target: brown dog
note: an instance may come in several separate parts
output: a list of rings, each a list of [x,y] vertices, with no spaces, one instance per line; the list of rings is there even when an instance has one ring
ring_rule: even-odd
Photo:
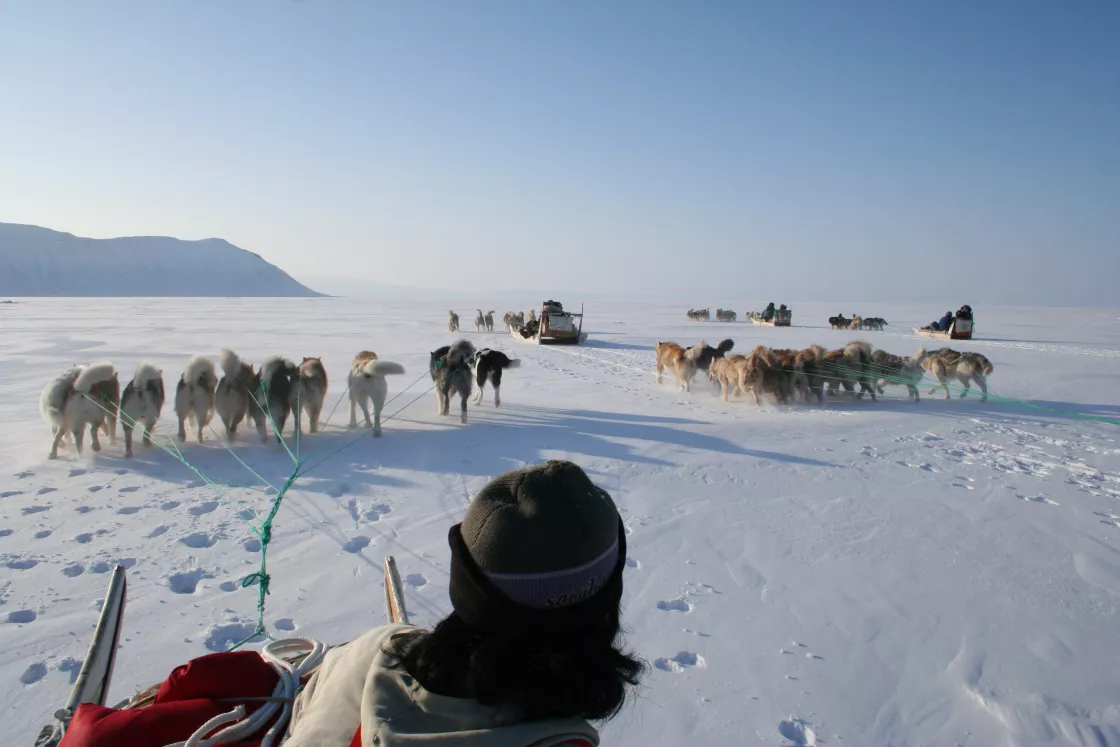
[[[686,350],[675,342],[659,342],[655,345],[657,380],[658,384],[662,383],[662,373],[664,369],[672,369],[676,376],[680,390],[691,391],[691,382],[698,369],[695,359],[686,354]],[[702,340],[700,347],[704,345]]]

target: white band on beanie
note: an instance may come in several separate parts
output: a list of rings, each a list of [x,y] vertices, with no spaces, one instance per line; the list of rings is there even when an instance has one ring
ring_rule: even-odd
[[[483,572],[484,576],[504,595],[516,604],[538,609],[550,609],[578,603],[594,595],[610,578],[618,563],[619,544],[617,540],[598,557],[582,565],[573,568],[547,572],[524,574]]]

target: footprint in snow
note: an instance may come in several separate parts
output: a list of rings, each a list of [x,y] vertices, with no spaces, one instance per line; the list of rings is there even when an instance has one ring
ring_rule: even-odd
[[[220,584],[219,587],[223,592],[232,592],[237,590],[240,586],[237,582],[231,581],[225,581]]]
[[[41,680],[47,673],[47,667],[42,663],[34,663],[28,667],[20,677],[21,683],[25,685],[31,685]]]
[[[105,486],[95,485],[87,488],[87,492],[91,493],[95,493],[99,492],[104,489]]]
[[[153,538],[158,537],[164,534],[171,528],[167,525],[159,525],[152,529],[150,533],[146,536],[149,538]]]
[[[36,566],[39,562],[37,559],[27,558],[13,560],[6,563],[7,567],[16,570],[27,570]]]
[[[90,533],[82,533],[75,536],[74,541],[80,544],[86,544],[92,541],[94,535]]]
[[[160,507],[161,510],[171,510],[178,507],[181,502],[172,500],[173,501],[168,501],[161,504]]]
[[[1028,497],[1021,494],[1016,494],[1016,498],[1037,503],[1042,503],[1050,505],[1060,505],[1059,503],[1043,496]]]
[[[69,473],[69,477],[72,478],[84,475],[89,471],[83,468],[72,468]]]
[[[261,540],[254,538],[243,540],[242,546],[245,551],[253,553],[261,552]]]
[[[212,626],[208,631],[204,644],[207,649],[216,652],[224,652],[251,636],[256,630],[256,625],[244,622],[232,622],[225,624]]]
[[[17,490],[9,491],[0,492],[0,499],[22,495],[25,491]]]
[[[682,651],[672,657],[664,658],[658,658],[654,663],[657,668],[667,672],[677,673],[682,672],[687,669],[706,666],[706,662],[704,658],[698,654],[686,651]]]
[[[36,505],[34,506],[26,507],[21,510],[22,515],[29,515],[42,512],[48,511],[52,507],[45,505]]]
[[[128,487],[123,487],[118,490],[119,493],[124,494],[133,493],[138,491],[141,489],[137,486],[126,486]]]
[[[778,728],[779,733],[785,738],[789,740],[797,747],[816,747],[817,743],[817,738],[809,723],[791,716],[789,719],[784,720],[779,723]]]
[[[195,506],[193,506],[187,509],[188,513],[196,517],[212,512],[217,509],[219,505],[219,501],[209,501]]]
[[[382,517],[392,512],[392,507],[385,504],[376,504],[378,505],[373,505],[363,513],[362,518],[369,522],[373,522],[380,521]]]
[[[7,618],[7,623],[18,624],[24,624],[34,622],[37,618],[37,614],[34,610],[28,609],[20,609],[8,613]]]
[[[415,588],[419,588],[427,585],[428,581],[426,577],[423,574],[417,573],[415,574],[410,574],[404,579],[404,583],[409,586]]]
[[[363,536],[356,536],[343,544],[341,548],[343,551],[354,554],[360,553],[360,552],[370,545],[370,538]]]
[[[9,529],[0,529],[0,537],[5,537],[9,536],[14,533],[12,532],[15,530]]]
[[[19,479],[25,479],[29,477],[33,477],[36,473],[29,471],[22,471],[13,475]]]
[[[625,563],[627,569],[641,570],[642,566],[641,562],[631,557],[627,557]]]
[[[37,495],[43,495],[51,493],[56,491],[58,489],[51,487],[40,487],[36,492]]]
[[[69,680],[71,685],[75,684],[83,664],[83,660],[78,659],[71,657],[67,657],[60,662],[57,666],[58,670],[69,675]]]
[[[123,507],[118,509],[117,513],[121,515],[130,515],[138,513],[142,507],[138,506],[131,506],[129,507]]]
[[[350,491],[350,486],[346,483],[337,483],[328,487],[326,491],[325,491],[327,495],[333,498],[339,498],[346,494]]]
[[[195,568],[187,571],[170,575],[168,579],[168,584],[171,590],[177,594],[194,594],[198,584],[201,580],[210,576],[200,568]]]
[[[211,547],[217,542],[217,538],[206,533],[200,532],[196,532],[181,538],[179,542],[192,549],[202,549]]]
[[[657,609],[664,611],[674,611],[688,613],[693,609],[693,605],[682,598],[670,600],[657,602]]]
[[[273,625],[276,629],[290,632],[296,630],[296,624],[292,618],[282,618],[274,621]]]
[[[79,506],[74,509],[79,513],[84,514],[94,510],[93,507],[82,505],[84,506]]]
[[[82,575],[85,571],[85,567],[79,563],[74,563],[62,569],[62,573],[68,577],[73,578]]]
[[[89,570],[90,572],[99,574],[108,572],[112,568],[111,564],[105,561],[99,561],[90,565]]]
[[[38,531],[33,535],[37,539],[43,539],[50,536],[54,530],[47,529]]]

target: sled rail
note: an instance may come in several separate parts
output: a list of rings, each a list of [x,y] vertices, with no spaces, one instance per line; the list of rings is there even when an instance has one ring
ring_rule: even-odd
[[[386,602],[386,607],[390,623],[408,624],[409,620],[402,590],[400,578],[394,556],[386,556],[384,563]]]

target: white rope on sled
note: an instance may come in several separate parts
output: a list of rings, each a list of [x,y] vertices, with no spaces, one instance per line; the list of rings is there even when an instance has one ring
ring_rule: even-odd
[[[261,656],[276,672],[279,678],[271,699],[246,719],[244,705],[239,705],[231,711],[213,718],[197,729],[186,742],[177,742],[166,747],[213,747],[220,744],[230,744],[249,739],[280,712],[280,716],[261,741],[261,747],[271,747],[276,739],[286,729],[296,693],[299,689],[302,677],[315,670],[321,662],[327,650],[327,646],[321,642],[310,638],[297,637],[268,642],[262,647]],[[305,657],[297,666],[293,666],[285,657],[293,657],[306,653]],[[234,724],[206,737],[214,729],[231,723]]]

